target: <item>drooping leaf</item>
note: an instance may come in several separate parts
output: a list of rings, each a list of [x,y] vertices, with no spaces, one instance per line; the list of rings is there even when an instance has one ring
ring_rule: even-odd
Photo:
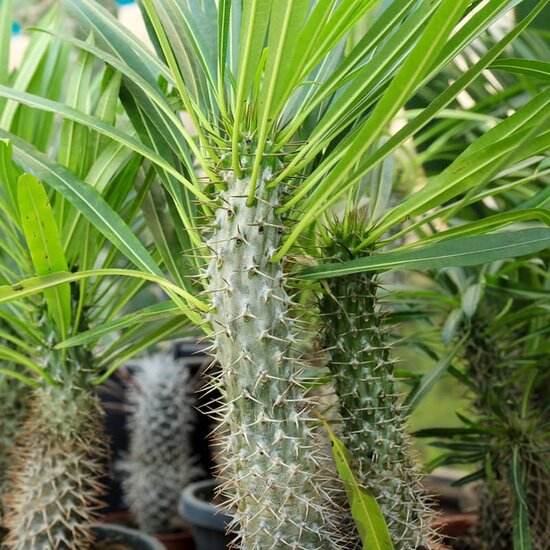
[[[137,266],[151,273],[161,274],[159,267],[143,245],[123,220],[109,205],[97,190],[75,177],[73,173],[53,162],[49,158],[21,140],[0,130],[0,137],[7,137],[11,139],[14,147],[14,159],[27,171],[59,192],[70,203],[78,210],[129,259]]]
[[[499,59],[491,64],[490,68],[494,70],[501,70],[526,76],[532,78],[538,78],[548,82],[550,82],[550,63],[541,60],[521,59],[515,59],[507,58],[505,59]]]
[[[56,345],[56,349],[61,349],[90,343],[99,339],[104,336],[131,326],[136,326],[143,322],[148,322],[160,319],[173,317],[181,314],[180,308],[172,302],[164,302],[159,304],[155,304],[141,310],[132,312],[119,318],[100,325],[66,340]]]
[[[483,285],[479,282],[468,287],[462,296],[461,305],[462,310],[468,318],[472,318],[476,311],[483,292]]]
[[[393,550],[393,546],[388,528],[382,512],[376,500],[358,481],[353,471],[352,464],[352,457],[342,441],[336,436],[328,423],[324,418],[320,417],[321,421],[327,432],[331,442],[332,450],[339,476],[345,487],[353,518],[362,543],[364,550]]]
[[[444,355],[438,361],[430,370],[423,374],[421,378],[407,396],[403,404],[407,409],[407,414],[411,414],[424,397],[445,374],[453,360],[457,355],[464,343],[464,337]]]
[[[0,304],[6,303],[43,292],[60,285],[92,277],[115,276],[136,278],[158,284],[169,293],[178,298],[177,302],[183,313],[189,316],[190,320],[198,325],[202,325],[203,318],[196,311],[208,311],[208,306],[170,281],[159,276],[135,270],[111,268],[82,271],[73,273],[65,272],[59,272],[48,275],[29,278],[13,284],[0,286]]]

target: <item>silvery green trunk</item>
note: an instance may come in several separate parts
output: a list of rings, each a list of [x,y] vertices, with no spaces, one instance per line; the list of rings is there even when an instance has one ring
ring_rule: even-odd
[[[313,434],[308,426],[310,409],[299,382],[299,366],[292,357],[291,345],[294,339],[291,315],[292,304],[286,291],[282,264],[270,262],[281,238],[281,222],[275,214],[279,191],[265,189],[272,171],[266,165],[257,185],[255,206],[246,206],[249,178],[237,179],[230,173],[224,173],[228,190],[221,193],[221,206],[217,212],[213,235],[207,243],[213,254],[207,272],[213,308],[210,318],[214,332],[215,356],[222,368],[221,386],[224,397],[224,458],[226,462],[223,474],[226,494],[230,495],[236,508],[235,523],[239,531],[240,543],[245,550],[292,549],[328,549],[338,547],[329,541],[330,515],[325,508],[322,481],[323,460],[318,456]]]
[[[419,481],[419,473],[409,452],[409,443],[405,430],[406,418],[399,404],[386,330],[376,297],[376,285],[370,274],[358,274],[330,279],[328,283],[330,291],[323,296],[321,303],[325,347],[330,353],[329,365],[334,377],[336,390],[340,401],[344,440],[352,455],[356,459],[359,479],[376,498],[384,514],[396,550],[407,550],[430,547],[433,535],[429,525],[432,515],[424,501],[424,493]]]

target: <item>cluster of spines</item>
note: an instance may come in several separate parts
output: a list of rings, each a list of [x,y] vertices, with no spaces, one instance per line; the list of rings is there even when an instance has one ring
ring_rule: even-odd
[[[0,393],[0,525],[2,525],[4,507],[2,503],[3,495],[9,492],[9,479],[7,474],[13,459],[14,448],[24,420],[27,414],[27,403],[29,395],[30,386],[15,379],[6,378],[1,380]]]
[[[354,466],[359,480],[375,497],[385,517],[394,547],[398,550],[429,548],[439,537],[430,527],[434,514],[420,482],[420,472],[411,453],[409,439],[406,433],[407,414],[401,404],[401,398],[396,383],[386,316],[381,310],[377,295],[378,286],[373,273],[359,273],[329,279],[320,297],[321,343],[328,356],[328,366],[332,374],[339,403],[342,422],[341,433],[344,441],[355,460]],[[325,236],[325,253],[332,261],[353,260],[355,246],[361,242],[365,220],[362,212],[351,212],[346,219],[329,224]]]
[[[171,355],[160,353],[133,363],[135,370],[133,387],[128,396],[128,423],[130,442],[128,455],[119,466],[124,475],[123,486],[126,503],[141,529],[152,534],[172,531],[177,525],[177,506],[181,491],[192,481],[204,475],[192,446],[192,433],[197,421],[195,408],[196,400],[190,369],[184,359],[175,360]]]
[[[31,397],[32,406],[19,438],[16,459],[11,465],[10,474],[11,478],[10,493],[6,498],[7,511],[5,524],[9,533],[4,541],[6,550],[90,550],[93,539],[91,525],[97,519],[102,489],[99,480],[102,473],[102,461],[105,451],[101,433],[101,412],[96,398],[88,392],[73,384],[39,388]]]
[[[233,526],[238,533],[237,543],[248,550],[288,549],[319,550],[345,546],[338,536],[338,517],[326,492],[334,475],[327,468],[327,462],[309,425],[312,402],[306,396],[300,380],[301,368],[294,350],[297,337],[293,330],[293,305],[287,293],[282,265],[271,261],[281,238],[282,224],[275,214],[280,189],[267,190],[274,168],[266,164],[256,187],[255,205],[247,206],[250,181],[249,177],[237,178],[230,172],[223,173],[228,189],[220,194],[221,207],[217,212],[212,234],[207,244],[213,256],[206,271],[212,304],[210,319],[214,332],[213,356],[221,368],[218,383],[225,402],[219,412],[222,462],[220,472],[227,503],[235,512]]]

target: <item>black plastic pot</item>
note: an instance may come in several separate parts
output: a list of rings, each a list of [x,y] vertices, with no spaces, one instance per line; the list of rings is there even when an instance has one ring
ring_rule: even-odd
[[[197,550],[225,550],[233,538],[225,534],[227,526],[231,520],[230,516],[222,512],[212,504],[215,489],[217,485],[215,480],[210,479],[190,484],[182,493],[179,508],[180,514],[190,526],[195,540]]]
[[[165,546],[155,539],[147,535],[136,530],[116,525],[97,525],[92,528],[96,537],[96,543],[108,542],[111,543],[117,543],[126,546],[132,550],[165,550]]]

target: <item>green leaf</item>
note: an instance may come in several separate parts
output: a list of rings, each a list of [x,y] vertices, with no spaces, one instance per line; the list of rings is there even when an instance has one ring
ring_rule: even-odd
[[[56,349],[61,349],[86,344],[96,341],[103,336],[130,326],[136,326],[143,322],[148,322],[181,315],[181,309],[171,301],[153,305],[138,311],[134,311],[117,319],[102,324],[87,331],[78,334],[56,345]]]
[[[495,176],[506,163],[521,160],[536,153],[529,148],[536,143],[536,133],[545,130],[545,123],[550,117],[550,89],[542,92],[513,114],[472,143],[449,167],[429,181],[423,188],[411,195],[387,214],[371,233],[370,240],[374,240],[388,230],[408,217],[417,215],[440,205],[462,193],[478,187]]]
[[[303,230],[311,221],[346,192],[350,187],[354,185],[370,170],[428,123],[443,109],[463,90],[473,82],[481,73],[526,27],[532,19],[531,14],[482,56],[479,61],[445,89],[427,108],[423,109],[419,115],[386,141],[381,147],[359,163],[356,169],[333,194],[329,203],[324,198],[311,196],[307,201],[307,208],[302,207],[305,213],[300,221],[285,239],[283,245],[276,255],[275,259],[280,259],[287,252]],[[285,203],[280,210],[287,211],[300,201],[318,183],[310,176]],[[325,178],[324,185],[327,189],[326,197],[333,191],[333,182]],[[291,161],[287,170],[283,170],[278,179],[282,181],[287,175],[288,170],[292,168],[295,161]],[[384,233],[386,229],[379,235],[375,235],[376,239]],[[399,6],[406,6],[404,1]],[[542,5],[535,10],[540,11]],[[388,10],[393,8],[395,3]]]
[[[58,165],[29,145],[15,137],[0,130],[0,137],[7,137],[12,140],[15,160],[28,171],[57,191],[84,216],[111,242],[131,261],[140,268],[150,273],[161,275],[162,273],[154,260],[134,233],[111,207],[96,189],[81,181],[70,171]]]
[[[22,382],[30,386],[35,388],[40,386],[40,382],[34,379],[28,377],[22,374],[15,370],[2,367],[0,367],[0,374],[13,378],[17,379]]]
[[[514,445],[510,470],[511,483],[514,496],[514,514],[513,537],[514,550],[532,550],[532,546],[529,523],[529,510],[525,485],[525,468],[520,459],[520,449]]]
[[[352,459],[351,455],[345,446],[336,436],[326,420],[318,415],[329,436],[336,465],[339,476],[344,485],[350,505],[353,518],[363,546],[363,550],[393,550],[393,546],[386,522],[376,499],[364,488],[360,484],[356,478],[352,468]]]
[[[115,276],[136,278],[157,284],[169,293],[184,299],[189,305],[183,304],[181,300],[177,302],[182,312],[189,317],[191,321],[202,326],[203,318],[196,312],[204,312],[209,310],[208,305],[202,302],[197,298],[163,277],[148,273],[128,269],[104,268],[77,272],[73,273],[65,272],[59,272],[48,275],[35,277],[23,280],[13,284],[0,286],[0,304],[7,303],[43,292],[60,285],[92,277]]]
[[[51,42],[51,37],[45,35],[32,38],[26,50],[23,62],[21,66],[17,71],[13,80],[10,84],[13,89],[20,90],[26,90],[40,69],[41,64],[48,54],[49,46]],[[0,110],[0,128],[7,129],[11,129],[18,106],[17,102],[8,102],[2,104],[2,110]],[[50,10],[41,22],[45,25],[50,25],[57,20],[55,10]]]
[[[13,2],[13,0],[3,0],[0,4],[0,84],[7,84],[9,79],[10,44],[12,39]]]
[[[113,355],[105,359],[102,365],[106,369],[104,373],[93,381],[93,385],[99,385],[109,378],[120,366],[128,361],[131,357],[157,343],[163,341],[173,338],[173,335],[179,330],[187,325],[188,321],[184,316],[179,316],[171,319],[164,323],[159,327],[155,327],[152,331],[147,332],[129,346],[118,351]]]
[[[476,311],[483,292],[483,284],[477,283],[468,287],[464,293],[461,300],[461,308],[464,313],[468,318],[472,318]]]
[[[47,371],[38,365],[36,360],[10,347],[0,345],[0,359],[14,365],[20,365],[28,369],[44,379],[49,385],[55,385],[55,383]]]
[[[381,271],[397,269],[437,269],[478,265],[494,261],[535,253],[545,249],[550,246],[550,228],[538,227],[464,238],[457,238],[439,242],[412,250],[403,250],[397,249],[350,261],[337,264],[327,264],[306,269],[300,272],[300,277],[307,279],[320,279],[339,276],[368,271]]]
[[[260,134],[263,134],[262,127],[267,126],[269,119],[273,120],[282,105],[294,90],[288,86],[289,81],[296,73],[296,62],[302,62],[301,58],[293,60],[310,4],[310,0],[288,0],[284,2],[273,2],[271,10],[267,48],[264,82],[262,86],[258,100],[263,119],[260,124]]]
[[[237,106],[242,105],[250,93],[252,85],[264,45],[265,36],[269,20],[270,12],[273,0],[243,0],[242,25],[240,38],[237,83]],[[235,125],[238,129],[238,118]]]
[[[0,139],[0,187],[5,197],[3,201],[3,215],[12,220],[18,220],[17,193],[17,181],[20,174],[13,163],[13,146],[10,140]]]
[[[273,0],[243,0],[243,8],[239,50],[236,100],[232,141],[233,157],[238,158],[237,152],[246,101],[250,94],[253,82],[261,57],[269,19],[269,13]],[[240,166],[235,159],[234,167],[240,175]]]
[[[257,100],[259,113],[258,128],[258,145],[252,170],[249,200],[255,201],[255,188],[264,152],[269,130],[275,123],[277,114],[282,105],[292,92],[292,88],[289,89],[287,79],[289,74],[293,74],[296,67],[292,67],[292,60],[307,13],[310,2],[306,0],[287,0],[283,2],[272,2],[269,20],[269,28],[266,60],[263,81]]]
[[[407,414],[411,414],[424,397],[443,376],[447,371],[449,366],[465,342],[465,336],[443,356],[437,362],[430,370],[423,374],[419,381],[407,396],[404,402],[404,407],[407,408]]]
[[[57,114],[66,119],[74,121],[93,129],[103,135],[107,136],[148,159],[169,173],[199,199],[208,203],[209,199],[193,184],[164,159],[148,147],[144,146],[140,141],[95,117],[73,109],[61,103],[6,87],[0,85],[0,97],[5,97],[44,111]]]
[[[522,75],[532,78],[538,78],[548,82],[550,82],[550,63],[545,61],[526,59],[515,59],[507,58],[505,59],[498,59],[490,65],[490,68],[494,70],[500,70]]]
[[[457,309],[452,310],[446,319],[442,329],[442,339],[443,343],[447,346],[452,340],[456,334],[462,320],[463,316],[462,310],[457,308]]]
[[[36,275],[45,275],[68,270],[67,264],[57,226],[54,218],[49,199],[43,186],[36,178],[28,174],[23,174],[18,181],[18,201],[22,226],[29,249]],[[71,298],[69,285],[61,285],[44,293],[48,308],[58,328],[61,338],[66,338],[70,331],[71,315]]]
[[[184,263],[176,233],[174,229],[175,225],[170,218],[168,199],[163,192],[163,189],[158,186],[153,185],[145,197],[142,207],[142,212],[148,228],[153,238],[157,251],[161,256],[166,268],[174,280],[182,287],[186,286]]]
[[[80,179],[84,177],[87,164],[86,158],[88,134],[87,128],[71,120],[64,120],[62,126],[60,140],[57,157],[58,163],[64,166],[76,174]],[[69,82],[65,99],[66,105],[79,111],[86,112],[90,105],[88,105],[92,80],[92,72],[94,60],[93,56],[84,51],[79,51],[71,69]]]
[[[114,125],[116,121],[116,115],[118,104],[118,96],[122,77],[121,73],[112,69],[108,66],[103,74],[102,91],[95,109],[95,114],[97,118],[109,124]],[[111,142],[96,132],[90,140],[89,147],[89,155],[90,163],[93,165],[104,148]]]
[[[331,195],[332,189],[343,183],[353,168],[376,141],[399,110],[404,105],[410,94],[423,79],[432,62],[432,56],[437,55],[443,46],[466,7],[467,1],[443,0],[424,28],[420,37],[371,113],[355,134],[338,161],[325,176],[324,181],[325,185],[321,185],[312,195],[310,200],[317,200],[316,195],[320,197]]]
[[[71,0],[65,3],[77,19],[84,27],[88,27],[93,30],[96,38],[118,58],[125,61],[131,68],[154,85],[159,74],[169,82],[173,83],[171,75],[166,66],[134,35],[125,27],[107,10],[98,3],[87,0]]]
[[[520,207],[512,211],[495,214],[485,218],[461,225],[423,237],[421,242],[424,244],[445,239],[460,237],[474,236],[486,233],[514,223],[523,222],[539,221],[550,227],[550,213],[548,209],[540,208],[528,208],[527,201],[524,201]],[[432,217],[431,216],[424,218],[412,224],[415,229],[431,221]],[[393,235],[391,240],[402,237],[403,233],[399,232]],[[544,193],[541,193],[538,200],[545,200]],[[539,205],[537,202],[537,197],[533,197],[533,204]],[[446,208],[440,210],[440,214],[445,214]],[[439,217],[436,213],[433,218]]]

